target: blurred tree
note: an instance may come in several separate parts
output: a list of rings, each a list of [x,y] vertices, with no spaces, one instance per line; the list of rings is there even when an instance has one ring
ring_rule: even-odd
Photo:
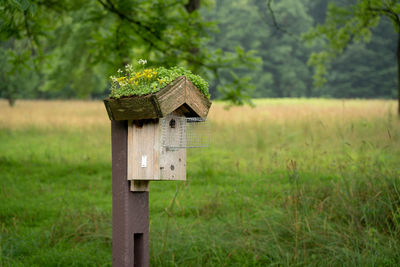
[[[397,71],[395,62],[396,54],[396,45],[393,27],[388,19],[383,18],[378,26],[372,30],[373,37],[370,42],[366,43],[362,42],[349,44],[342,54],[332,61],[326,84],[320,89],[321,95],[343,98],[356,98],[361,96],[365,98],[378,98],[382,96],[395,99],[397,96]]]
[[[351,42],[352,36],[341,53],[329,48],[329,41],[322,54],[328,58],[327,62],[320,61],[314,66],[316,70],[337,56],[329,65],[330,70],[323,87],[312,87],[312,69],[307,63],[311,52],[324,48],[323,33],[308,33],[309,39],[315,40],[314,46],[305,46],[300,36],[313,26],[318,29],[317,23],[333,21],[326,10],[329,1],[325,0],[107,0],[86,1],[80,0],[44,1],[40,0],[2,0],[0,4],[0,36],[1,42],[0,70],[0,97],[15,99],[20,97],[63,98],[101,98],[107,95],[108,76],[123,65],[139,58],[145,58],[154,65],[185,65],[210,80],[212,96],[227,100],[235,104],[250,102],[251,97],[390,97],[396,96],[396,66],[391,64],[396,55],[394,27],[390,26],[390,19],[383,18],[376,28],[370,27],[372,37],[370,42]],[[355,11],[351,9],[362,0],[329,0],[344,11],[337,16],[337,27],[329,33],[335,38],[337,31]]]
[[[271,0],[264,1],[254,0],[264,22],[264,32],[265,26],[269,26],[270,36],[264,43],[269,48],[264,53],[264,62],[267,69],[273,70],[274,75],[273,94],[274,97],[309,97],[313,95],[310,76],[310,70],[306,64],[306,58],[312,49],[305,47],[300,38],[301,33],[308,30],[312,25],[313,19],[308,13],[307,7],[310,1],[306,0],[282,0],[275,3]],[[263,5],[257,4],[258,2],[267,3]]]
[[[55,91],[73,92],[76,97],[86,98],[104,91],[110,74],[118,68],[139,58],[146,58],[151,64],[168,66],[180,64],[186,65],[213,80],[221,69],[229,69],[235,65],[251,66],[255,60],[252,55],[240,49],[240,53],[225,53],[207,48],[210,33],[216,29],[215,24],[204,20],[198,10],[203,1],[197,0],[99,0],[95,1],[73,0],[42,1],[38,0],[12,0],[0,2],[0,38],[4,43],[14,39],[23,44],[21,54],[30,51],[29,58],[23,61],[32,62],[42,77],[40,90],[49,96]],[[7,91],[15,99],[18,95],[18,91],[25,90],[21,85]],[[239,103],[234,96],[230,93],[225,95],[226,99]],[[6,73],[3,78],[7,79],[18,74],[14,71]],[[8,83],[3,79],[2,84]],[[12,65],[14,61],[7,61]],[[242,81],[241,86],[246,86]]]
[[[14,106],[16,99],[20,96],[19,91],[24,89],[25,95],[33,95],[39,83],[39,78],[36,72],[28,71],[33,69],[32,62],[29,60],[30,56],[30,52],[19,48],[24,45],[22,43],[16,40],[11,40],[0,45],[0,97],[5,97],[8,101],[10,106]]]
[[[299,37],[301,33],[308,30],[312,25],[313,19],[307,12],[307,6],[308,0],[284,0],[274,3],[269,0],[216,0],[215,8],[210,10],[207,15],[210,19],[215,18],[219,23],[220,32],[215,34],[210,46],[225,51],[232,51],[233,47],[239,46],[258,55],[262,58],[262,64],[251,70],[239,66],[233,71],[249,78],[255,85],[242,93],[253,97],[295,97],[312,95],[312,81],[309,68],[306,63],[311,49],[304,46],[301,42]],[[231,79],[231,73],[227,71],[220,73],[220,79]],[[273,3],[273,15],[269,10]],[[219,86],[220,92],[225,93],[223,88]]]
[[[400,4],[398,0],[356,0],[348,4],[341,1],[337,4],[329,3],[324,24],[318,26],[304,36],[306,39],[311,40],[321,37],[325,38],[327,42],[324,50],[320,52],[316,52],[312,53],[309,60],[309,64],[314,67],[315,72],[314,77],[314,82],[316,86],[322,86],[326,81],[325,77],[327,70],[327,66],[334,58],[343,53],[350,44],[354,42],[369,42],[371,39],[372,28],[376,27],[382,18],[386,17],[391,21],[397,35],[397,67],[398,99],[399,103],[398,112],[400,116]],[[361,50],[364,48],[359,46]]]

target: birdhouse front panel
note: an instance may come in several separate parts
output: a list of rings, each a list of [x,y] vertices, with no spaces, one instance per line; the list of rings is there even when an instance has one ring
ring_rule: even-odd
[[[129,121],[128,126],[128,180],[159,180],[159,168],[160,144],[159,140],[160,132],[159,122],[158,118],[153,120]]]
[[[175,116],[168,116],[164,118],[157,119],[134,121],[129,121],[128,126],[128,168],[127,173],[128,180],[186,180],[186,149],[181,146],[186,143],[185,126],[185,120]]]

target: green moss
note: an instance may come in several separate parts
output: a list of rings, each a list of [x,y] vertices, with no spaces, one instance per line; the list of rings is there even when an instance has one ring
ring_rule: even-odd
[[[208,83],[201,77],[182,67],[178,67],[176,66],[168,69],[163,67],[155,68],[150,68],[144,69],[143,67],[145,63],[139,63],[140,66],[135,68],[131,65],[127,65],[124,71],[118,69],[118,76],[110,76],[112,83],[110,97],[119,99],[118,98],[138,95],[139,96],[157,92],[181,76],[185,76],[208,98],[210,98]]]

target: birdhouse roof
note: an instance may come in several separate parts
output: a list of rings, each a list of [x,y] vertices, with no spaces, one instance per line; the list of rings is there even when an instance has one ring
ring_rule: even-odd
[[[164,117],[170,113],[177,112],[187,117],[197,117],[206,118],[211,104],[210,100],[201,93],[197,87],[185,76],[181,76],[171,83],[156,93],[140,96],[127,97],[118,99],[108,98],[104,100],[105,106],[110,120],[133,120],[152,119]]]

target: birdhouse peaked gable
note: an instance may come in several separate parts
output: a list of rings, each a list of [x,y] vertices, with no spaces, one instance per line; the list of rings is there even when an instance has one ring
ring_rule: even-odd
[[[109,116],[110,120],[133,120],[152,119],[164,117],[169,114],[175,111],[180,111],[185,117],[197,117],[206,118],[211,104],[210,100],[202,93],[199,90],[186,76],[180,76],[170,84],[155,93],[142,96],[135,96],[117,99],[113,99],[109,98],[104,100],[107,112]]]

